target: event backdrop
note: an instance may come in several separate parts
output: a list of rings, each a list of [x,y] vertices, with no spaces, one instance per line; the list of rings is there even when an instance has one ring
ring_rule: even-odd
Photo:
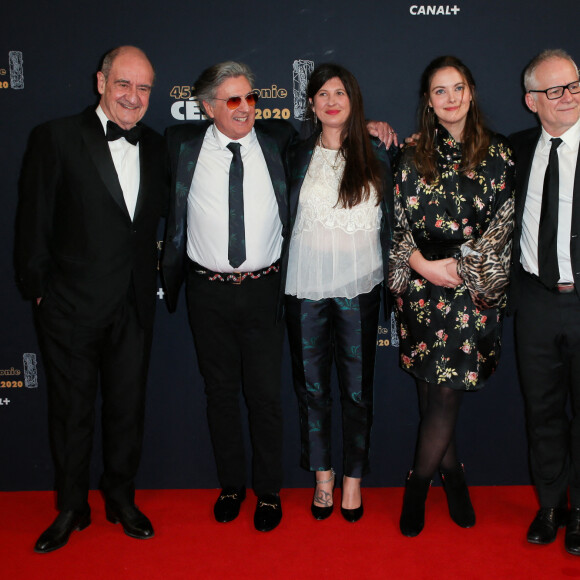
[[[224,2],[171,2],[108,0],[93,3],[24,1],[4,4],[0,42],[0,177],[3,210],[0,216],[0,290],[0,490],[51,489],[52,469],[47,435],[46,386],[30,305],[20,297],[14,282],[13,243],[18,177],[26,142],[32,128],[43,121],[75,113],[96,102],[94,74],[102,54],[118,44],[133,44],[145,49],[156,68],[157,78],[145,122],[162,133],[166,126],[201,118],[196,102],[191,99],[191,87],[201,70],[216,62],[233,59],[246,62],[255,71],[261,96],[257,112],[262,118],[285,118],[299,126],[304,104],[304,74],[315,64],[332,60],[349,68],[359,80],[365,99],[366,117],[389,121],[402,137],[413,131],[419,78],[430,59],[443,54],[455,54],[471,67],[478,84],[481,102],[491,128],[505,134],[533,125],[536,119],[522,106],[521,71],[532,56],[544,48],[563,47],[579,60],[578,0],[556,0],[530,3],[523,0],[460,0],[450,3],[418,3],[414,0],[348,0]],[[142,488],[185,488],[218,487],[206,422],[204,395],[182,297],[177,313],[168,315],[160,288],[151,369],[149,374],[145,446],[138,484]],[[457,431],[461,459],[465,462],[469,481],[474,484],[529,484],[523,405],[515,367],[511,320],[505,321],[502,361],[496,374],[482,392],[466,394]],[[418,417],[413,380],[399,369],[390,321],[382,321],[379,329],[375,392],[375,420],[372,437],[372,473],[365,479],[365,485],[400,486],[412,461]],[[311,485],[311,476],[299,469],[297,409],[286,352],[283,378],[285,487]],[[340,416],[335,404],[334,463],[340,474]],[[94,485],[100,473],[100,433],[97,425],[92,472]]]

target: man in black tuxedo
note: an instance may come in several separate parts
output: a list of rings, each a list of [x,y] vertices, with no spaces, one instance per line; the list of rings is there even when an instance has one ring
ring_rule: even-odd
[[[214,508],[215,520],[225,523],[236,518],[246,494],[246,465],[239,402],[241,385],[249,412],[250,433],[253,451],[253,489],[258,498],[254,518],[255,529],[269,532],[279,524],[282,514],[279,492],[282,482],[282,417],[280,395],[280,379],[283,333],[280,258],[286,243],[288,217],[286,179],[286,153],[296,133],[289,123],[282,121],[255,121],[255,106],[258,96],[253,90],[253,76],[248,66],[234,62],[224,62],[205,70],[195,84],[198,101],[212,121],[195,122],[168,128],[167,135],[172,173],[170,206],[162,265],[168,308],[175,311],[181,285],[185,277],[188,309],[200,369],[205,383],[208,419],[219,479],[222,489]]]
[[[527,66],[524,77],[526,105],[538,116],[541,126],[512,135],[510,139],[516,154],[516,220],[512,272],[511,303],[515,311],[516,347],[520,377],[525,403],[532,475],[538,494],[540,508],[528,531],[527,538],[530,543],[546,544],[555,540],[559,527],[566,525],[565,547],[570,554],[580,555],[580,293],[580,164],[578,160],[580,136],[580,90],[577,66],[563,50],[548,50],[539,55]],[[568,417],[565,407],[570,394],[572,417]],[[568,512],[568,492],[571,508]]]
[[[110,522],[121,523],[126,534],[142,540],[154,536],[151,521],[134,506],[135,480],[142,448],[146,382],[156,297],[157,226],[167,204],[165,149],[162,137],[140,122],[147,109],[155,73],[144,52],[132,46],[116,48],[105,56],[96,80],[101,103],[75,116],[49,122],[33,130],[22,170],[17,226],[16,251],[17,276],[25,296],[35,302],[37,325],[48,385],[49,431],[55,469],[58,517],[36,542],[35,551],[45,553],[64,546],[73,530],[82,530],[91,523],[88,500],[89,472],[97,390],[101,385],[104,470],[100,484],[106,503],[106,515]]]

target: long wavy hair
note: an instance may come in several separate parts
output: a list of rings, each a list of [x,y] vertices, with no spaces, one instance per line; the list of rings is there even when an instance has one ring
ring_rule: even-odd
[[[382,184],[382,167],[375,157],[365,121],[362,95],[356,77],[342,66],[332,63],[324,63],[316,67],[310,77],[307,89],[307,95],[310,105],[308,112],[308,119],[315,127],[314,132],[319,135],[322,129],[320,123],[316,123],[316,118],[312,106],[314,97],[326,82],[334,78],[339,78],[342,82],[350,101],[350,115],[342,130],[340,153],[344,156],[345,164],[343,176],[340,184],[337,204],[345,208],[350,208],[369,199],[373,186],[376,192],[376,203],[379,204],[383,197]]]
[[[456,69],[469,87],[472,99],[467,115],[462,137],[462,156],[459,170],[464,173],[468,173],[476,168],[484,160],[490,141],[490,134],[484,123],[477,99],[475,82],[470,69],[454,56],[441,56],[432,61],[422,74],[420,86],[420,101],[418,113],[418,123],[420,136],[415,151],[415,162],[418,172],[430,184],[439,180],[439,173],[435,148],[435,138],[438,119],[429,103],[431,83],[434,76],[441,69],[450,67]]]

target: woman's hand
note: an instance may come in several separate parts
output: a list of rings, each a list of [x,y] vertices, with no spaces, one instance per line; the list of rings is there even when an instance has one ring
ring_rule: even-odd
[[[463,283],[462,279],[457,273],[457,260],[454,258],[447,258],[439,260],[430,261],[425,259],[418,249],[410,256],[409,261],[410,267],[434,285],[450,288],[454,288]]]
[[[401,144],[401,147],[405,146],[403,145],[416,146],[420,138],[421,134],[417,132],[418,133],[414,133],[404,139],[404,144]]]

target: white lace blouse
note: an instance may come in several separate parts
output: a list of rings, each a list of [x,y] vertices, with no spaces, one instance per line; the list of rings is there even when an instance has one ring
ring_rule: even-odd
[[[337,152],[316,146],[300,192],[296,219],[290,242],[286,290],[286,294],[314,300],[333,297],[353,298],[370,291],[383,280],[382,258],[379,233],[381,217],[380,206],[376,206],[376,195],[374,189],[368,199],[351,208],[344,208],[337,204],[339,187],[344,169],[344,157],[337,158]]]

